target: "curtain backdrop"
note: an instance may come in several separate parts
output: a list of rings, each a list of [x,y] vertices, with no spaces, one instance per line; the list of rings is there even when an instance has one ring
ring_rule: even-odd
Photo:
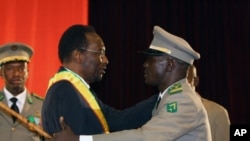
[[[87,24],[88,20],[88,0],[0,0],[0,7],[1,5],[0,14],[0,34],[0,45],[10,42],[22,42],[28,44],[32,46],[34,50],[34,55],[29,66],[29,78],[27,83],[27,87],[32,91],[44,97],[46,91],[49,79],[57,70],[60,64],[57,53],[57,47],[59,39],[61,35],[70,25],[78,23],[83,24]],[[1,89],[3,85],[2,78],[0,83]]]
[[[106,45],[107,53],[109,60],[108,70],[102,82],[95,84],[96,89],[99,95],[104,102],[119,108],[124,108],[132,105],[146,98],[154,93],[153,88],[145,85],[144,82],[142,65],[144,59],[136,51],[148,48],[152,38],[152,30],[154,25],[159,25],[168,31],[185,39],[189,42],[191,46],[201,54],[201,59],[195,63],[197,67],[200,78],[200,83],[197,89],[203,97],[207,98],[219,103],[228,109],[229,115],[232,123],[246,123],[250,124],[250,107],[249,109],[250,97],[249,83],[250,77],[250,26],[250,0],[122,0],[118,1],[112,0],[108,1],[92,0],[89,3],[89,24],[93,25],[97,31],[103,38]]]

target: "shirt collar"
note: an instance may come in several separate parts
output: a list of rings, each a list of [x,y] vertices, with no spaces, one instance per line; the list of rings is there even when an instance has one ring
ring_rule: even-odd
[[[69,69],[65,67],[64,67],[66,70],[72,73],[76,76],[86,85],[89,90],[90,86],[81,76]]]
[[[10,100],[13,96],[14,97],[18,99],[17,104],[18,105],[24,105],[26,97],[27,91],[26,87],[23,92],[22,92],[16,96],[12,95],[6,88],[5,86],[3,90],[7,100],[9,106],[13,104],[12,103]]]
[[[167,88],[162,92],[159,93],[159,97],[162,98],[167,92],[170,87]]]

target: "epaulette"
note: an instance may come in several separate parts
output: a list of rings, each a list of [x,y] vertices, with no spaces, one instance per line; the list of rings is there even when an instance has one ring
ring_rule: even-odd
[[[31,95],[38,99],[43,101],[44,99],[44,98],[35,93],[32,92]]]
[[[168,94],[171,95],[176,94],[182,92],[183,88],[182,90],[182,86],[181,83],[176,83],[170,87],[168,91]]]

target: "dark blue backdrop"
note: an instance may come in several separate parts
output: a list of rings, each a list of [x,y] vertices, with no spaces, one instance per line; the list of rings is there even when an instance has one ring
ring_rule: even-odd
[[[250,34],[250,1],[246,0],[195,0],[191,1],[185,0],[111,0],[106,1],[94,0],[90,0],[89,15],[89,24],[93,25],[97,31],[103,38],[106,45],[109,62],[108,69],[103,81],[94,85],[101,99],[106,103],[120,109],[133,105],[139,101],[148,97],[157,90],[144,84],[143,71],[142,65],[143,61],[142,56],[138,55],[137,51],[143,49],[148,48],[152,38],[152,30],[154,25],[159,25],[171,33],[181,36],[189,42],[191,46],[201,54],[201,59],[195,63],[198,69],[198,73],[200,77],[200,82],[198,90],[202,96],[215,101],[226,107],[228,110],[232,124],[246,123],[250,124],[250,112],[248,104],[250,103],[249,91],[250,69]]]

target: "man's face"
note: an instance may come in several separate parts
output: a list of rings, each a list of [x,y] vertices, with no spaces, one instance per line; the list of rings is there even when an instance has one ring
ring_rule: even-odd
[[[21,93],[24,89],[26,81],[28,77],[28,71],[27,64],[26,62],[18,61],[14,61],[2,65],[1,70],[1,75],[4,80],[5,84],[5,86],[11,93],[15,95]]]
[[[95,81],[100,81],[105,73],[105,69],[106,69],[108,63],[108,59],[106,55],[105,54],[105,47],[103,42],[101,38],[96,34],[90,34],[86,36],[89,42],[89,44],[87,48],[83,50],[82,56],[83,55],[84,55],[84,59],[82,62],[82,63],[84,78],[88,83],[97,82]]]
[[[166,57],[167,56],[148,56],[147,60],[145,61],[143,65],[144,67],[144,73],[145,83],[151,85],[158,86],[162,83],[164,83],[161,81],[166,80],[163,78],[167,75],[165,75],[168,61]]]

